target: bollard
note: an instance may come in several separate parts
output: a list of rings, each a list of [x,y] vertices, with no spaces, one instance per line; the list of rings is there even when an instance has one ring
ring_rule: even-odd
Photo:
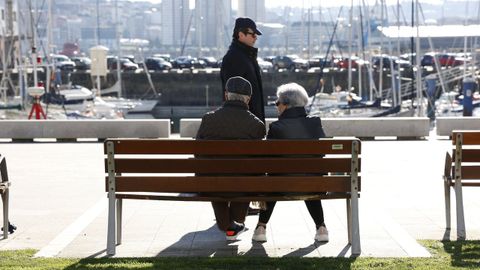
[[[434,120],[435,118],[435,109],[436,111],[435,104],[436,83],[436,76],[435,74],[431,74],[426,77],[427,93],[427,98],[428,102],[427,109],[427,115],[430,120]]]
[[[472,99],[473,93],[476,89],[476,81],[472,78],[464,78],[463,83],[463,116],[472,116],[473,106]]]

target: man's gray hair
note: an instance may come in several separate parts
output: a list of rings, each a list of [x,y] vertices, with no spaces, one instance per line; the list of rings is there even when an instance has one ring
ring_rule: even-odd
[[[290,83],[279,86],[277,89],[277,100],[281,103],[287,105],[287,108],[296,107],[303,107],[307,105],[308,101],[308,95],[305,89],[300,85],[296,83]]]
[[[243,102],[248,104],[248,103],[250,96],[238,94],[236,93],[227,92],[227,100],[232,100],[243,101]]]

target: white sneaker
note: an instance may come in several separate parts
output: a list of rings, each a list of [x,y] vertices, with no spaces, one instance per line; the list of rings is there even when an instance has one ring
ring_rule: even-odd
[[[329,240],[328,231],[326,227],[324,226],[320,226],[317,231],[315,236],[315,240],[321,242],[328,242]]]
[[[254,232],[252,239],[253,241],[262,242],[266,242],[267,240],[266,235],[266,231],[265,227],[260,225],[259,227],[258,225]]]

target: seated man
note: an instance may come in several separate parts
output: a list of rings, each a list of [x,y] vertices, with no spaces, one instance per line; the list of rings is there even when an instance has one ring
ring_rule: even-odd
[[[251,84],[244,78],[237,76],[231,78],[226,82],[225,91],[225,101],[222,107],[203,116],[196,138],[204,140],[216,140],[263,139],[265,135],[265,124],[248,110],[248,105],[252,92]],[[249,202],[212,202],[218,228],[226,233],[227,240],[236,240],[237,236],[245,230],[244,222],[249,204]]]
[[[326,137],[321,124],[320,117],[308,117],[305,108],[308,101],[308,97],[307,93],[303,87],[295,83],[288,83],[277,88],[277,100],[276,105],[279,116],[279,120],[270,124],[267,139],[316,139]],[[322,205],[320,200],[309,200],[304,202],[316,226],[316,234],[314,238],[317,241],[328,241],[328,232],[325,225]],[[271,216],[276,203],[275,201],[266,202],[266,210],[261,210],[259,216],[259,220],[253,236],[253,241],[267,241],[266,236],[266,226]]]

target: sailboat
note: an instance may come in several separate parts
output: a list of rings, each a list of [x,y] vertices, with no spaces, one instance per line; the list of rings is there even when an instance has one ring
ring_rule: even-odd
[[[391,105],[381,101],[380,96],[374,99],[372,99],[373,93],[371,93],[371,101],[364,101],[352,91],[352,57],[349,57],[348,72],[348,86],[345,92],[339,86],[335,86],[335,92],[328,94],[323,92],[323,69],[321,66],[316,94],[310,99],[309,108],[310,115],[318,115],[324,117],[372,117],[394,115],[400,112],[400,107],[395,104]],[[327,59],[331,48],[339,20],[337,18],[330,40],[326,55],[324,59]],[[353,25],[353,1],[351,1],[349,26]],[[372,88],[372,83],[371,66],[367,65],[370,82],[370,88]],[[359,77],[359,93],[361,90],[361,69],[357,70]],[[352,55],[352,41],[349,42],[349,54]],[[349,34],[351,40],[353,37],[352,29],[350,29]],[[341,15],[342,8],[341,7],[338,17]]]

